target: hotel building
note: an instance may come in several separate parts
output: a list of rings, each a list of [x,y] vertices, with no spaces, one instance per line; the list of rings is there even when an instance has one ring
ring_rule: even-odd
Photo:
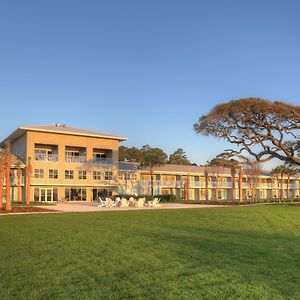
[[[128,139],[124,137],[71,127],[61,124],[55,124],[48,126],[23,126],[16,129],[7,139],[11,142],[14,161],[12,167],[11,187],[12,200],[16,201],[17,188],[16,173],[16,161],[22,161],[23,174],[21,183],[22,193],[22,198],[25,199],[25,176],[26,172],[25,168],[30,157],[32,168],[30,184],[30,201],[52,202],[57,201],[88,202],[96,200],[100,196],[123,194],[150,194],[151,187],[149,170],[143,169],[136,163],[118,162],[118,151],[119,143]],[[246,172],[239,178],[238,174],[232,174],[232,170],[223,168],[209,168],[197,166],[165,165],[154,169],[154,194],[174,194],[179,198],[190,200],[238,200],[241,191],[244,200],[248,200],[253,192],[253,179]],[[255,199],[269,199],[278,198],[281,187],[279,178],[272,177],[266,172],[262,172],[255,180]],[[284,198],[298,198],[300,189],[300,179],[297,175],[291,178],[284,178],[282,189]]]

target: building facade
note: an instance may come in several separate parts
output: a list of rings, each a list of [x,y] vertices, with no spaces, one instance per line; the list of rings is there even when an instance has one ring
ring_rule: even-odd
[[[59,124],[54,124],[49,126],[26,126],[20,127],[10,135],[7,139],[11,141],[13,157],[22,162],[23,175],[21,179],[22,199],[25,199],[26,167],[30,158],[32,169],[30,180],[30,201],[49,202],[61,201],[86,202],[95,201],[100,196],[121,194],[133,195],[150,194],[151,184],[149,170],[141,169],[138,164],[118,161],[118,144],[128,138],[93,131],[80,129]],[[254,175],[250,172],[221,168],[217,167],[211,168],[195,166],[166,165],[154,169],[154,178],[153,185],[155,194],[175,194],[177,198],[195,201],[204,200],[208,201],[223,200],[230,200],[239,201],[241,193],[243,200],[253,199],[257,200],[278,198],[281,190],[283,198],[299,199],[300,183],[300,178],[297,176],[281,178],[272,177],[268,172],[262,172],[258,175]],[[12,201],[16,201],[16,162],[12,167],[11,176]]]

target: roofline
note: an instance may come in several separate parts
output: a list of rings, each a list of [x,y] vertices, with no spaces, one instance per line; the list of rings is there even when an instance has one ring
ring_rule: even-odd
[[[66,131],[58,131],[46,129],[32,128],[33,127],[20,126],[19,129],[27,131],[47,132],[51,133],[62,134],[73,135],[86,136],[102,138],[109,139],[115,139],[121,141],[126,141],[128,138],[120,136],[108,135],[95,134],[89,133],[91,134],[83,133],[74,133]]]
[[[63,134],[77,136],[93,137],[97,138],[110,139],[121,141],[126,141],[128,138],[120,136],[108,135],[95,134],[91,133],[90,134],[84,133],[74,133],[66,131],[59,131],[59,132],[54,130],[44,129],[35,128],[24,126],[20,126],[14,131],[6,138],[2,141],[0,143],[0,148],[6,140],[11,140],[13,141],[29,131],[39,132],[43,132],[59,134]],[[12,139],[11,137],[18,133],[19,131],[20,133],[16,138]]]

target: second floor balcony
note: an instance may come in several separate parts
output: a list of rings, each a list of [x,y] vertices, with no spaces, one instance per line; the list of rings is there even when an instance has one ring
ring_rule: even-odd
[[[113,159],[111,158],[95,157],[93,159],[93,163],[103,165],[112,165],[113,163]]]
[[[86,163],[87,161],[87,159],[85,155],[79,155],[75,156],[65,155],[65,162],[70,163]]]
[[[57,162],[58,160],[58,155],[56,154],[39,153],[38,153],[35,153],[34,159],[37,161],[42,161]]]

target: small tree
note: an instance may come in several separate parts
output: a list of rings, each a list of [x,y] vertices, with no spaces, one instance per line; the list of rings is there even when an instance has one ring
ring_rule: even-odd
[[[152,148],[148,145],[147,145],[142,148],[142,152],[141,165],[143,167],[149,167],[151,179],[151,194],[154,195],[153,179],[154,175],[154,167],[160,166],[165,164],[167,159],[167,155],[166,154],[162,149],[158,148]]]
[[[256,201],[256,196],[257,190],[259,186],[259,182],[261,173],[261,169],[259,164],[252,163],[254,164],[249,164],[245,170],[245,173],[247,181],[247,185],[250,192],[251,197],[251,201],[254,202]]]
[[[285,165],[280,165],[273,169],[272,170],[270,174],[274,176],[276,176],[280,191],[279,196],[279,201],[280,203],[283,199],[283,187],[284,175],[286,171],[286,169]],[[280,177],[280,181],[279,180],[279,175]],[[279,181],[280,183],[280,185],[279,186]]]
[[[11,185],[10,182],[11,178],[11,166],[12,160],[11,149],[11,145],[10,141],[6,141],[5,144],[5,167],[6,189],[6,209],[7,211],[11,211],[12,210],[11,197],[10,189]]]
[[[289,200],[290,196],[290,182],[291,176],[293,176],[297,174],[298,172],[299,174],[299,169],[294,165],[296,164],[289,163],[285,163],[285,173],[287,176],[287,197]]]
[[[1,149],[0,154],[0,209],[4,208],[3,207],[3,190],[5,174],[5,155],[3,151]]]
[[[28,159],[26,169],[26,197],[25,201],[28,206],[30,202],[30,193],[31,195],[30,191],[31,179],[32,172],[31,157],[28,157]]]

